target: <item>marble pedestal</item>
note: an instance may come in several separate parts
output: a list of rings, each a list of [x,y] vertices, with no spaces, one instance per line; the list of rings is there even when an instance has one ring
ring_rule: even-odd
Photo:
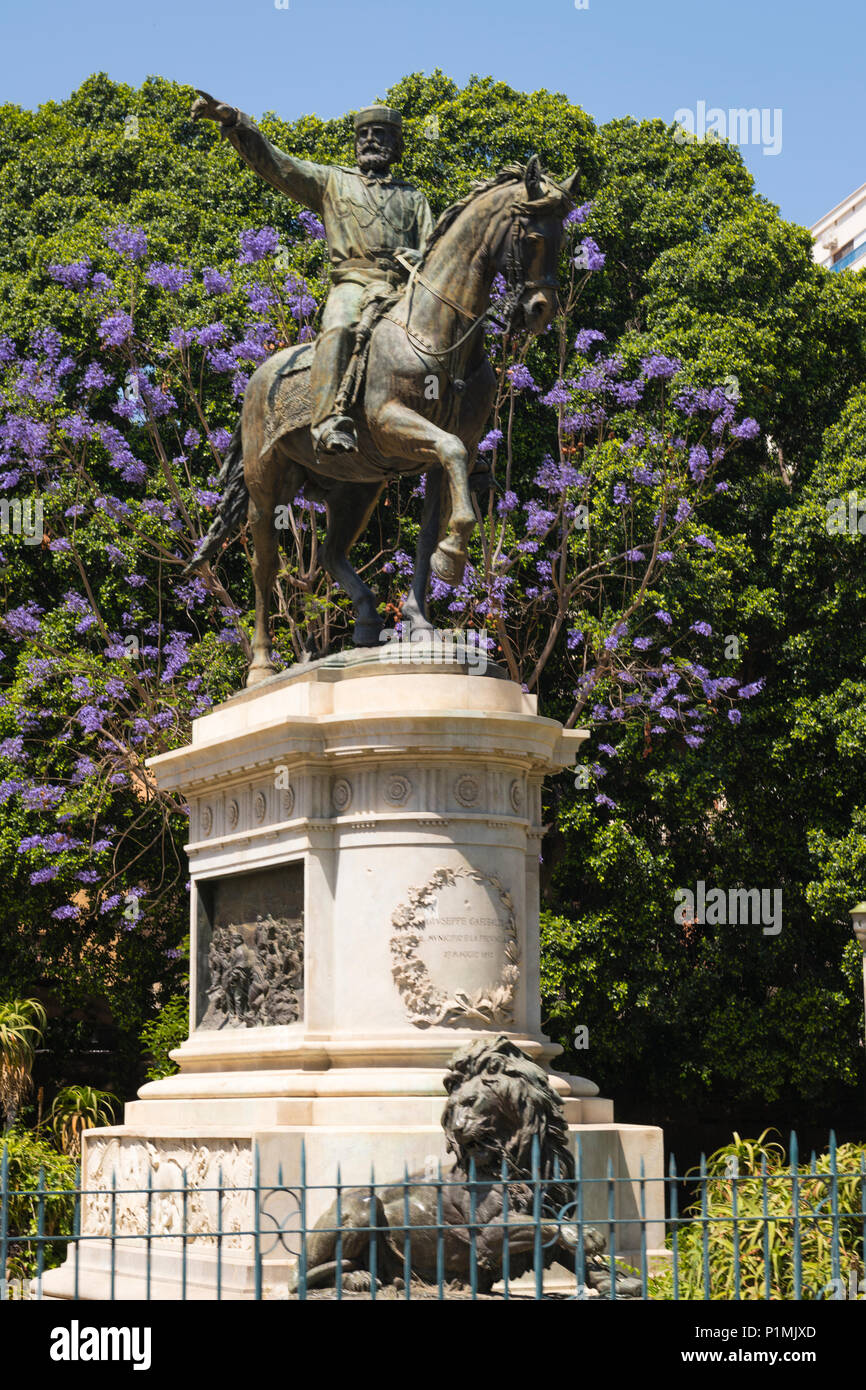
[[[458,1047],[481,1035],[503,1033],[545,1065],[561,1050],[541,1033],[538,936],[541,787],[544,776],[572,765],[585,734],[538,715],[535,700],[494,666],[480,674],[467,652],[445,662],[395,660],[387,649],[332,658],[271,678],[194,722],[192,744],[151,761],[160,786],[182,792],[190,806],[192,953],[190,1038],[174,1053],[180,1073],[144,1086],[120,1126],[91,1132],[83,1144],[84,1187],[102,1194],[85,1200],[77,1257],[79,1297],[107,1297],[111,1189],[154,1187],[149,1227],[164,1237],[151,1243],[151,1297],[178,1297],[183,1276],[187,1298],[215,1295],[217,1195],[194,1189],[252,1185],[256,1151],[263,1186],[298,1185],[305,1146],[308,1224],[331,1203],[338,1166],[344,1185],[395,1180],[446,1159],[440,1121],[445,1063]],[[618,1217],[638,1215],[641,1159],[647,1180],[662,1178],[661,1130],[613,1123],[613,1108],[591,1081],[552,1074],[588,1176],[632,1178],[618,1187]],[[222,1206],[223,1250],[220,1266],[224,1297],[251,1297],[254,1282],[252,1193],[234,1193]],[[117,1240],[115,1297],[144,1297],[144,1245]],[[147,1228],[147,1198],[117,1199],[117,1234],[141,1236]],[[293,1259],[276,1237],[265,1257],[265,1288],[279,1294]],[[259,1215],[262,1232],[293,1223],[292,1198],[275,1192]],[[662,1183],[648,1182],[649,1246],[663,1245]],[[179,1185],[187,1170],[187,1227],[198,1231],[181,1270]],[[72,1259],[44,1281],[51,1297],[72,1297]],[[608,1211],[606,1186],[589,1191],[585,1217],[603,1226]],[[617,1231],[620,1252],[641,1245],[637,1225]]]

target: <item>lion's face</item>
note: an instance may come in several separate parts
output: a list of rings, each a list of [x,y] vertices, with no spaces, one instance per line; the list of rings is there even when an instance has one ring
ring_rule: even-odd
[[[500,1177],[504,1158],[509,1175],[530,1175],[533,1138],[538,1138],[541,1172],[549,1173],[555,1156],[559,1160],[562,1177],[570,1170],[571,1160],[565,1140],[566,1127],[559,1100],[544,1071],[503,1035],[494,1040],[480,1040],[455,1055],[444,1083],[449,1095],[442,1118],[449,1150],[455,1154],[458,1167],[468,1173],[470,1162],[474,1161],[476,1173]]]
[[[450,1151],[454,1153],[460,1166],[467,1172],[472,1159],[478,1171],[494,1170],[498,1176],[503,1156],[511,1150],[518,1120],[510,1103],[508,1087],[503,1087],[498,1077],[479,1075],[466,1079],[452,1092],[443,1120]]]

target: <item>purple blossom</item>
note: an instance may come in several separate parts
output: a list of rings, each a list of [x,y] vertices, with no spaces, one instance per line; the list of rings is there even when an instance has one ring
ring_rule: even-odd
[[[584,632],[573,628],[568,630],[567,635],[567,640],[566,644],[568,650],[574,650],[584,642]]]
[[[581,355],[586,355],[593,343],[606,341],[606,335],[602,332],[595,329],[587,328],[579,331],[574,342],[574,348],[577,353]]]
[[[703,534],[701,534],[695,537],[696,544],[711,552],[715,552],[716,548],[715,544],[710,538]]]
[[[634,639],[633,645],[637,650],[644,651],[648,650],[652,644],[652,639],[649,637],[639,637]]]
[[[104,234],[104,239],[109,248],[125,258],[134,261],[139,261],[147,252],[147,237],[144,229],[140,227],[131,228],[126,224],[122,224]]]
[[[94,705],[83,705],[76,716],[76,720],[87,733],[92,734],[101,730],[107,713]]]
[[[64,265],[60,264],[49,265],[48,272],[51,278],[70,289],[78,289],[86,284],[91,272],[91,262],[89,258],[84,258],[83,260]]]
[[[727,712],[727,716],[730,722],[736,726],[740,724],[742,717],[741,711],[735,709],[731,709]]]
[[[564,383],[560,381],[555,384],[541,399],[541,404],[553,407],[558,407],[568,404],[569,400],[569,392]]]
[[[487,433],[478,446],[478,452],[481,454],[491,452],[501,443],[503,436],[502,430],[498,429],[493,429]]]
[[[34,886],[50,881],[57,876],[59,869],[55,866],[46,866],[31,873],[29,880],[30,884]]]
[[[739,695],[745,699],[749,699],[760,693],[764,684],[763,678],[758,681],[740,688]]]
[[[112,379],[100,364],[94,362],[89,364],[84,373],[81,383],[81,390],[99,390],[111,383]]]
[[[751,440],[757,438],[760,433],[760,428],[757,422],[752,417],[747,417],[731,428],[730,433],[731,437],[738,440]]]
[[[565,217],[563,223],[564,226],[573,225],[580,225],[586,221],[590,213],[592,206],[591,201],[587,201],[581,205],[572,209]]]
[[[643,398],[643,383],[636,381],[635,382],[617,383],[611,384],[608,389],[614,401],[621,406],[629,406],[638,404]]]
[[[640,563],[645,561],[645,556],[642,550],[635,548],[626,552],[626,559],[633,563]]]
[[[325,239],[325,229],[323,224],[310,210],[304,209],[298,215],[298,221],[308,237],[315,240],[321,240]]]
[[[275,254],[279,248],[279,234],[273,227],[265,226],[257,230],[253,229],[246,229],[240,233],[240,253],[237,260],[242,264],[252,264]]]
[[[594,799],[596,805],[612,810],[616,809],[616,803],[611,798],[604,794],[599,794]]]
[[[216,345],[224,337],[226,332],[225,326],[221,321],[216,321],[203,327],[197,331],[196,338],[199,344],[204,347],[211,347]]]
[[[527,530],[530,535],[541,536],[545,535],[555,522],[556,518],[556,513],[542,507],[536,499],[530,499],[524,506],[524,510],[527,514]]]
[[[123,312],[117,312],[102,320],[98,330],[100,338],[108,345],[118,347],[123,345],[132,334],[133,324],[131,316]]]
[[[206,360],[208,364],[214,372],[225,372],[232,371],[236,365],[234,352],[224,349],[209,350],[206,354]]]
[[[265,285],[255,282],[246,287],[244,292],[251,312],[258,315],[267,315],[278,301],[278,297],[274,290]]]
[[[672,619],[670,614],[663,610],[657,610],[655,616],[658,620],[668,626],[672,626]]]
[[[191,272],[186,267],[160,262],[154,262],[146,269],[145,280],[150,285],[171,292],[177,292],[191,280]]]
[[[519,505],[519,500],[515,492],[508,490],[499,499],[497,503],[497,512],[501,517],[515,510]]]
[[[17,640],[23,640],[24,638],[38,635],[40,628],[39,616],[45,611],[31,600],[16,608],[9,611],[0,621],[12,637]]]
[[[540,389],[536,385],[532,376],[525,364],[521,363],[517,363],[508,368],[507,375],[512,386],[516,390],[522,390],[527,389],[537,391]]]
[[[702,445],[696,445],[690,450],[688,460],[689,470],[693,479],[698,482],[703,480],[710,466],[710,460],[706,448]]]
[[[657,378],[662,380],[671,378],[682,370],[682,363],[677,359],[668,357],[660,353],[654,353],[641,361],[641,373],[647,380]]]
[[[574,258],[574,263],[578,268],[593,271],[601,270],[605,266],[606,256],[601,251],[594,239],[586,236],[580,244],[580,249]]]
[[[707,621],[697,621],[691,625],[690,630],[695,632],[700,635],[708,637],[712,635],[712,627]]]
[[[232,291],[233,285],[230,277],[211,267],[205,267],[202,272],[203,282],[206,293],[210,295],[227,294]]]
[[[613,491],[613,500],[616,505],[625,505],[630,501],[627,485],[621,481],[615,483]]]
[[[68,920],[79,917],[79,909],[75,906],[71,904],[66,904],[53,910],[51,914],[52,918],[58,920]]]

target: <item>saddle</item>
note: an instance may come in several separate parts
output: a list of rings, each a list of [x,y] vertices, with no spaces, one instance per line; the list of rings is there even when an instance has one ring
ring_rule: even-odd
[[[309,373],[313,362],[316,345],[314,341],[285,349],[278,355],[284,358],[275,374],[268,396],[268,426],[262,450],[263,457],[283,435],[309,426],[311,421],[311,395],[309,385]],[[369,286],[362,297],[359,318],[355,327],[353,349],[335,400],[335,411],[352,416],[362,393],[366,373],[371,335],[376,324],[399,300],[403,289],[395,290],[380,282]],[[289,379],[293,379],[293,390],[279,389]]]

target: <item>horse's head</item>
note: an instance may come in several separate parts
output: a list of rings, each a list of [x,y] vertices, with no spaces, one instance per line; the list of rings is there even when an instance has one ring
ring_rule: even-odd
[[[532,156],[523,174],[523,190],[510,202],[508,228],[493,251],[494,268],[503,275],[507,287],[505,322],[509,331],[525,331],[533,335],[544,331],[553,319],[557,306],[559,250],[561,244],[563,217],[571,208],[579,177],[577,171],[561,184],[556,183],[542,172],[537,156]]]

